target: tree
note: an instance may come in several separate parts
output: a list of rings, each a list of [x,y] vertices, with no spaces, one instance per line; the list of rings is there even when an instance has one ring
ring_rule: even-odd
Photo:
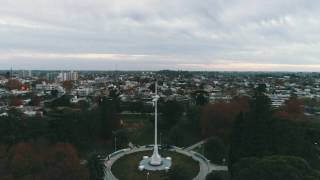
[[[197,90],[199,91],[195,91],[192,95],[192,96],[194,99],[196,105],[201,106],[202,106],[208,103],[209,102],[208,97],[208,92],[207,92],[203,90]]]
[[[315,180],[320,178],[320,173],[312,169],[308,163],[303,159],[298,157],[286,156],[268,156],[270,157],[258,158],[246,158],[242,160],[235,164],[233,172],[234,172],[232,179],[235,180],[271,180],[269,179],[278,180],[288,179],[293,180],[300,180],[304,179],[309,180]]]
[[[234,164],[243,158],[254,157],[261,157],[275,155],[288,155],[301,157],[308,161],[313,167],[320,167],[319,164],[319,150],[314,144],[316,136],[312,135],[312,131],[304,124],[287,120],[280,119],[275,116],[268,102],[270,102],[263,93],[257,93],[254,97],[251,103],[251,111],[239,114],[233,128],[229,157],[229,168],[232,174]]]
[[[10,98],[9,102],[9,106],[13,106],[17,107],[22,105],[23,104],[23,100],[22,102],[21,98],[17,97],[18,96],[14,96]]]
[[[74,107],[78,108],[82,110],[85,110],[89,108],[90,106],[89,102],[88,102],[84,100],[80,100],[77,104],[76,103]]]
[[[21,130],[23,126],[22,127],[24,121],[21,120],[21,115],[19,111],[15,109],[13,109],[8,112],[8,117],[4,116],[5,117],[0,117],[0,143],[6,144],[8,145],[12,145],[20,141],[23,136],[23,132]]]
[[[265,94],[265,85],[260,85],[255,89],[255,93],[250,103],[250,111],[246,113],[240,113],[233,127],[232,133],[230,150],[229,157],[229,166],[232,174],[232,168],[233,164],[239,160],[244,157],[248,157],[255,156],[259,157],[269,155],[272,153],[273,146],[272,137],[272,129],[270,126],[272,120],[271,101]]]
[[[176,133],[177,131],[180,135],[180,138],[178,139],[177,140],[179,146],[189,146],[187,145],[193,144],[199,141],[200,141],[201,137],[200,120],[200,111],[201,107],[199,106],[193,105],[195,106],[188,106],[186,114],[186,116],[175,125],[176,129],[174,128],[170,131],[174,131],[177,130]],[[184,132],[189,132],[187,133]]]
[[[181,119],[183,111],[183,107],[175,100],[169,100],[165,102],[160,106],[160,113],[162,114],[161,118],[159,122],[161,129],[169,129],[176,125],[177,122]]]
[[[117,130],[113,132],[114,136],[116,136],[116,141],[118,141],[113,143],[116,143],[117,147],[117,149],[122,148],[128,147],[127,146],[129,142],[129,134],[127,129],[120,129],[118,130]]]
[[[104,167],[105,169],[103,162],[100,158],[98,154],[97,153],[92,153],[87,161],[87,168],[89,169],[90,175],[90,180],[103,180],[104,174]]]
[[[270,98],[266,95],[266,85],[264,84],[259,84],[257,88],[255,89],[253,98],[252,99],[250,103],[250,107],[253,113],[256,117],[257,118],[266,117],[270,117],[272,114],[271,102]]]
[[[55,89],[53,90],[51,90],[51,95],[54,97],[58,97],[59,91]]]
[[[11,71],[10,73],[9,71],[5,73],[5,77],[8,79],[12,76]]]
[[[205,95],[204,93],[200,93],[196,95],[196,104],[202,106],[208,103],[208,99]]]
[[[79,110],[75,111],[69,110],[60,111],[52,112],[46,116],[44,120],[48,122],[48,125],[46,137],[52,142],[62,142],[71,143],[75,145],[79,148],[85,148],[90,146],[90,142],[97,140],[100,136],[100,132],[101,126],[100,119],[96,116],[98,116],[99,111],[95,110],[90,111],[86,110]]]
[[[33,94],[31,98],[31,100],[29,104],[29,105],[34,106],[39,106],[41,101],[41,97],[36,95],[37,94]]]
[[[230,180],[230,176],[228,172],[226,171],[215,171],[207,175],[206,180]]]
[[[119,101],[117,97],[111,97],[107,98],[103,98],[99,106],[101,117],[100,121],[101,123],[101,131],[100,129],[101,135],[102,137],[107,139],[111,137],[112,137],[112,132],[115,131],[120,128],[120,122],[119,105]]]
[[[20,90],[22,86],[22,84],[19,80],[15,79],[10,79],[5,85],[5,87],[9,90]]]
[[[0,174],[2,177],[6,177],[14,179],[32,179],[51,180],[55,180],[59,179],[64,180],[74,180],[78,179],[83,180],[88,180],[88,172],[86,168],[81,165],[76,151],[71,145],[67,144],[57,144],[53,145],[43,144],[21,143],[12,146],[5,160],[5,165],[3,170],[0,169],[0,172],[4,172],[4,174]]]
[[[51,102],[51,106],[54,107],[65,106],[69,106],[71,105],[70,101],[71,97],[66,95],[61,96],[60,98],[58,98]]]
[[[62,84],[63,88],[67,91],[69,91],[67,92],[71,91],[74,85],[74,82],[72,81],[64,81]]]
[[[155,83],[151,83],[153,84],[150,84],[148,88],[151,92],[155,92]]]
[[[202,136],[205,137],[217,136],[227,143],[230,141],[230,137],[232,130],[233,125],[235,120],[237,116],[240,112],[247,112],[249,108],[249,103],[247,99],[243,98],[237,98],[235,99],[229,103],[225,102],[218,102],[214,104],[208,104],[203,107],[201,114],[200,124]]]
[[[210,160],[215,163],[221,164],[223,161],[223,159],[226,159],[227,161],[227,149],[225,145],[221,139],[217,138],[210,138],[205,145],[205,156]]]
[[[306,119],[304,113],[304,108],[302,103],[303,102],[299,100],[296,95],[292,95],[285,103],[284,106],[280,107],[279,111],[276,114],[279,118],[284,119],[295,121],[302,121]]]

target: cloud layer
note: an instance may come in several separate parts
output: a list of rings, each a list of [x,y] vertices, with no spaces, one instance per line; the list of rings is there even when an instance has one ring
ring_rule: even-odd
[[[233,70],[320,71],[320,2],[312,0],[227,0],[125,0],[2,0],[0,8],[0,69],[7,69],[11,66],[18,69],[91,69],[108,70],[113,69],[117,65],[119,69],[138,70],[178,69],[193,70]]]

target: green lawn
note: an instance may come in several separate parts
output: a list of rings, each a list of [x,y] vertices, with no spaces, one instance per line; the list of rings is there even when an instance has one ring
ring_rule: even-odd
[[[131,133],[129,138],[132,143],[139,145],[153,144],[154,142],[154,131],[152,123],[148,122],[145,122],[144,125],[144,127],[135,131]]]
[[[122,115],[122,120],[123,118],[124,122],[130,125],[131,124],[139,124],[143,126],[139,128],[134,130],[133,132],[130,132],[129,137],[129,141],[135,144],[139,145],[152,144],[154,139],[153,138],[153,126],[151,122],[149,121],[151,116],[152,115],[144,114],[124,114],[126,115]]]
[[[153,142],[153,136],[149,135],[154,133],[153,132],[152,123],[149,122],[150,115],[146,114],[124,114],[126,115],[122,115],[122,118],[125,122],[130,124],[139,123],[143,124],[143,127],[132,132],[130,132],[129,137],[129,141],[133,142],[135,144],[141,145],[148,144],[152,144]],[[89,142],[85,144],[87,146],[83,147],[78,147],[79,154],[82,159],[85,159],[89,157],[91,153],[95,152],[101,155],[105,155],[109,154],[114,151],[113,138],[108,141],[98,140],[94,142]]]
[[[141,173],[138,169],[139,162],[143,159],[141,158],[146,155],[151,156],[152,152],[151,151],[147,151],[145,152],[140,152],[128,155],[119,159],[112,167],[112,171],[115,176],[120,180],[141,180],[146,179],[146,171],[142,172]],[[172,157],[173,163],[173,167],[177,166],[184,170],[187,174],[188,179],[192,179],[198,174],[199,170],[199,164],[191,158],[178,153],[168,151],[164,151],[159,153],[164,157],[168,156]],[[168,179],[166,174],[163,170],[163,172],[150,172],[149,180],[166,180]]]
[[[137,123],[135,122],[139,122],[143,121],[141,122],[149,121],[149,118],[152,116],[148,114],[121,114],[121,118],[127,123],[133,122]]]
[[[113,150],[113,145],[111,141],[105,141],[99,140],[101,141],[91,142],[90,144],[87,148],[81,149],[79,149],[79,153],[80,157],[85,159],[89,157],[91,153],[97,153],[101,155],[106,155],[110,154]]]

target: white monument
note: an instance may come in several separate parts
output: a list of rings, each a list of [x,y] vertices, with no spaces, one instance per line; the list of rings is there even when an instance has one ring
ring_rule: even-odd
[[[170,157],[164,158],[161,157],[159,153],[159,150],[157,142],[157,134],[158,134],[157,130],[158,110],[157,103],[160,97],[157,92],[157,80],[155,83],[155,94],[152,101],[153,101],[155,109],[155,129],[154,140],[153,153],[151,157],[145,156],[144,156],[142,161],[141,161],[139,166],[139,170],[145,170],[143,169],[155,171],[156,170],[169,170],[172,164],[171,159]]]
[[[155,97],[154,95],[153,100],[155,108],[155,125],[154,123],[155,129],[155,133],[154,138],[155,138],[154,142],[155,141],[154,145],[153,154],[151,157],[150,164],[154,166],[161,165],[162,163],[162,159],[160,155],[159,154],[157,140],[157,121],[158,117],[157,112],[157,103],[159,98],[160,98],[157,93],[157,80],[155,83]]]

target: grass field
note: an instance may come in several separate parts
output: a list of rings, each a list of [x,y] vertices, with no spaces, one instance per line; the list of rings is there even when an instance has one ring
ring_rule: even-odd
[[[129,141],[135,144],[139,145],[152,144],[154,139],[153,138],[153,125],[150,121],[150,118],[152,118],[152,116],[147,114],[126,114],[121,116],[125,123],[127,123],[130,127],[130,125],[134,125],[132,126],[139,124],[141,127],[129,133]]]
[[[128,123],[133,122],[143,122],[148,121],[150,117],[152,117],[151,115],[147,114],[121,114],[122,119],[126,122]]]
[[[138,168],[139,163],[143,156],[148,155],[146,156],[151,156],[152,152],[151,151],[147,151],[145,152],[140,152],[128,155],[121,158],[117,161],[115,163],[112,167],[112,171],[115,176],[120,180],[141,180],[146,179],[146,171],[142,172],[139,171]],[[159,153],[164,157],[168,156],[172,157],[173,163],[173,167],[177,167],[177,166],[183,170],[189,178],[185,180],[191,179],[190,180],[194,178],[197,174],[199,171],[199,164],[191,158],[178,153],[167,151],[163,151]],[[162,172],[150,172],[149,180],[166,180],[168,179],[167,175],[164,171]]]
[[[82,159],[86,159],[87,158],[93,153],[97,153],[104,156],[110,154],[113,150],[113,145],[111,141],[105,141],[99,140],[101,141],[91,142],[90,141],[90,145],[84,149],[80,149],[79,152],[79,154]]]

